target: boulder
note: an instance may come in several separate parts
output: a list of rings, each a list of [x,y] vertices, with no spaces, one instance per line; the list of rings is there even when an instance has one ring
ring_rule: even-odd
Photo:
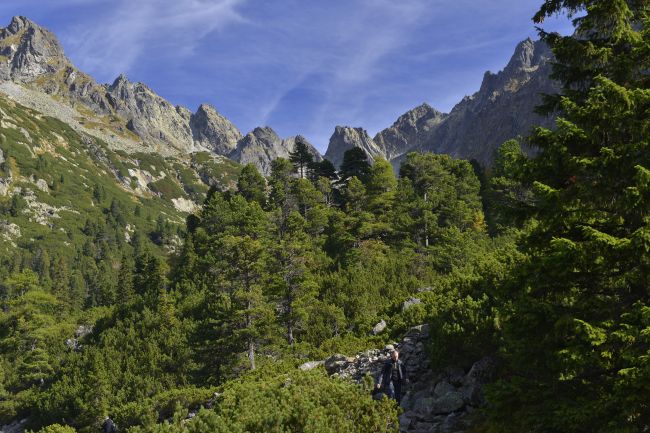
[[[387,323],[383,319],[375,325],[372,330],[372,334],[374,335],[378,335],[379,334],[385,330],[387,326]]]
[[[324,361],[320,360],[321,361],[312,361],[306,362],[300,365],[299,369],[303,371],[309,371],[314,369],[324,364]]]
[[[483,384],[489,382],[493,376],[496,368],[496,360],[492,357],[487,356],[481,359],[473,364],[470,370],[467,374],[464,379],[464,384],[475,384],[473,383]]]
[[[406,311],[407,310],[413,306],[419,304],[423,303],[422,302],[419,298],[411,297],[410,298],[403,302],[402,305],[402,311]]]
[[[333,375],[331,374],[337,373],[348,365],[350,362],[346,356],[341,354],[335,354],[327,358],[324,362],[324,366],[328,374]]]
[[[48,192],[49,191],[49,187],[47,183],[44,179],[38,179],[35,183],[36,187],[40,190],[44,192]]]
[[[21,420],[17,420],[10,423],[6,425],[0,426],[0,433],[23,433],[27,424],[28,419],[23,419]]]
[[[457,391],[453,391],[447,393],[443,396],[436,399],[433,403],[431,412],[435,414],[445,414],[455,412],[461,410],[465,406],[465,402],[461,393]]]
[[[435,397],[439,397],[447,395],[449,393],[454,392],[456,391],[456,387],[455,387],[445,380],[444,380],[435,385],[434,391]]]

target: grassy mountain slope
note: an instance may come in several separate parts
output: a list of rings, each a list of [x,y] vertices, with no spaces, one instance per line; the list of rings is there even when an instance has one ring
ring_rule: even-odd
[[[161,218],[173,224],[182,224],[187,213],[203,200],[210,186],[225,189],[232,187],[239,170],[238,165],[232,161],[203,152],[195,154],[185,159],[164,158],[155,154],[133,153],[111,150],[101,140],[78,133],[62,122],[21,106],[8,99],[0,97],[0,149],[3,155],[0,191],[1,218],[0,247],[5,253],[14,248],[29,248],[37,243],[42,247],[59,247],[72,245],[79,237],[86,220],[103,214],[113,201],[123,206],[127,229],[124,234],[126,239],[137,229],[149,234],[154,228],[157,219]]]

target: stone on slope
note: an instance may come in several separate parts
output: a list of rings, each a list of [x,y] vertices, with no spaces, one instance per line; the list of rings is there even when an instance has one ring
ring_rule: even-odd
[[[378,335],[379,334],[385,330],[387,326],[387,323],[383,319],[375,325],[372,330],[372,334],[374,335]]]
[[[324,364],[324,361],[320,360],[321,361],[309,361],[302,364],[298,367],[300,370],[305,371],[309,371],[314,369]]]

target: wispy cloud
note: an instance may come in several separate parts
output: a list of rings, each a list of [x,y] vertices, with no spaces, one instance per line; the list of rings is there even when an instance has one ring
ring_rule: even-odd
[[[79,67],[102,78],[113,77],[122,72],[128,72],[135,61],[146,62],[147,52],[152,49],[157,51],[166,50],[170,57],[181,59],[192,53],[197,43],[208,34],[223,29],[229,24],[245,21],[238,9],[246,0],[118,0],[110,2],[110,6],[102,13],[75,26],[70,31],[63,34],[64,44],[74,51]],[[104,0],[65,0],[85,3],[102,4]]]

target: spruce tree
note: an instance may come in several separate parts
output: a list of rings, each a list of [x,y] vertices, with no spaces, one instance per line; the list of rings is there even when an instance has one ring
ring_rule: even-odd
[[[248,201],[254,201],[263,206],[266,204],[266,181],[253,164],[247,164],[242,169],[237,182],[237,191]]]
[[[343,160],[340,167],[340,181],[346,183],[350,178],[355,177],[365,183],[367,180],[370,172],[371,166],[368,160],[367,156],[363,150],[357,147],[348,150],[344,153]]]
[[[641,432],[650,426],[650,370],[648,361],[650,316],[650,154],[649,142],[650,98],[648,71],[650,64],[650,35],[647,28],[647,1],[609,1],[547,0],[535,18],[538,22],[550,15],[564,11],[577,12],[575,36],[541,34],[556,54],[554,76],[563,83],[562,95],[549,98],[547,107],[560,110],[556,130],[537,129],[530,140],[539,153],[528,165],[524,181],[532,187],[534,196],[533,225],[521,248],[530,255],[504,290],[504,353],[507,374],[490,394],[492,420],[497,431],[600,432]]]
[[[288,228],[284,236],[274,244],[273,252],[274,266],[273,270],[275,295],[281,310],[279,320],[285,330],[285,337],[288,345],[293,346],[307,317],[309,307],[316,301],[317,287],[312,273],[317,268],[313,250],[313,245],[305,232],[306,222],[298,212],[293,212],[289,217]]]
[[[289,159],[294,166],[294,169],[302,179],[306,178],[308,173],[308,169],[313,162],[313,156],[304,140],[301,136],[297,136],[295,141],[295,145],[293,151],[289,152]]]

